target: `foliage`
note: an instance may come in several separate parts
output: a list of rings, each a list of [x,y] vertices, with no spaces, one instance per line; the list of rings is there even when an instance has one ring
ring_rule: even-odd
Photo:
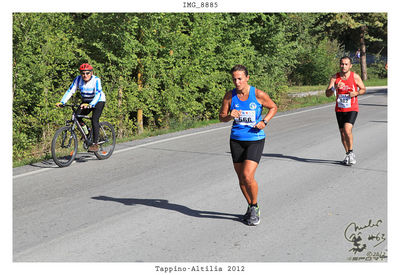
[[[360,50],[361,77],[364,81],[368,79],[366,53],[370,51],[369,46],[371,45],[380,47],[379,52],[387,52],[386,46],[387,42],[387,13],[338,13],[334,14],[326,14],[319,17],[316,23],[322,25],[324,32],[337,38],[342,41],[344,45],[348,44],[356,45],[357,50]]]
[[[13,13],[13,156],[14,160],[45,155],[49,150],[50,141],[54,132],[70,115],[69,110],[54,109],[54,104],[59,101],[77,74],[79,64],[89,62],[95,67],[94,74],[100,77],[106,96],[106,107],[103,112],[102,119],[110,121],[116,128],[119,138],[125,139],[136,134],[138,125],[137,118],[138,109],[143,111],[145,128],[152,130],[167,128],[172,124],[217,119],[221,101],[226,91],[233,88],[228,70],[236,64],[247,65],[250,75],[250,84],[268,93],[277,104],[290,84],[325,84],[336,68],[339,46],[335,39],[318,39],[320,33],[316,34],[314,30],[323,31],[324,24],[316,27],[315,23],[326,14],[242,13]],[[379,31],[371,27],[370,33],[379,38]],[[74,100],[79,101],[79,94]]]
[[[338,65],[337,53],[341,50],[337,43],[334,41],[329,41],[327,38],[317,43],[305,45],[300,49],[298,57],[299,62],[295,69],[291,72],[290,78],[293,85],[314,85],[325,84],[327,79],[337,71]]]
[[[317,25],[322,26],[323,31],[321,35],[327,34],[337,38],[336,39],[346,46],[347,50],[354,50],[360,47],[359,44],[359,38],[363,28],[365,27],[365,37],[368,48],[374,48],[379,51],[383,48],[386,48],[387,42],[387,13],[328,13],[320,15],[314,24]]]

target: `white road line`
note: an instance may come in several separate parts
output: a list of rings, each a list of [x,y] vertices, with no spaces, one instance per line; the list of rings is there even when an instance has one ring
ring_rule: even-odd
[[[232,126],[230,125],[226,126],[208,130],[188,134],[169,138],[156,141],[142,144],[118,150],[113,153],[116,154],[136,149],[147,146],[179,139],[195,135],[208,133],[229,128]],[[300,111],[286,114],[279,115],[279,113],[275,118],[274,116],[274,120],[284,117],[312,111],[327,108],[331,108],[335,104],[331,104],[319,107]],[[33,171],[13,176],[13,180],[21,177],[28,176],[36,174],[50,170],[55,168],[44,168],[42,169]],[[374,95],[367,95],[369,96],[364,96],[360,98],[359,97],[359,101],[366,99],[373,96]]]
[[[199,134],[202,134],[211,132],[223,129],[229,128],[231,127],[230,123],[229,126],[226,126],[208,130],[203,131],[184,135],[179,136],[161,140],[156,141],[143,144],[115,151],[114,153],[118,153],[127,151],[146,146],[169,141],[187,137],[192,136]],[[307,112],[332,107],[334,106],[334,104],[330,104],[330,105],[323,106],[315,108],[300,111],[281,115],[277,115],[274,119],[278,119],[279,118]],[[367,98],[372,97],[372,95],[371,95],[360,98],[359,101],[360,101]]]
[[[36,174],[47,171],[55,168],[42,168],[42,169],[29,172],[13,176],[13,179],[16,179],[21,177],[28,176]]]
[[[304,110],[292,113],[285,114],[274,117],[274,119],[281,118],[279,117],[284,117],[292,115],[297,114],[308,112],[321,109],[332,107],[336,104],[334,103],[331,104],[315,108]],[[369,95],[358,99],[358,101],[360,101],[368,98],[373,96],[374,95]]]
[[[179,136],[169,138],[143,144],[134,146],[127,148],[121,149],[114,152],[115,153],[125,152],[131,150],[138,148],[144,147],[145,146],[152,145],[160,143],[178,139],[196,135],[198,134],[202,134],[211,132],[223,129],[229,128],[232,126],[228,125],[230,126],[226,126],[208,130],[203,131]]]

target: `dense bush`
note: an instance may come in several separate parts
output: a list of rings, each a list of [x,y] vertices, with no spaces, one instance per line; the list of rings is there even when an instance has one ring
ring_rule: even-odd
[[[167,128],[171,122],[217,118],[222,98],[225,92],[233,87],[229,73],[230,68],[236,64],[244,64],[249,68],[250,84],[269,93],[273,100],[279,103],[281,93],[287,89],[289,83],[310,84],[325,83],[336,68],[337,45],[326,40],[320,41],[311,37],[310,27],[317,14],[194,13],[13,13],[13,156],[15,160],[34,155],[42,155],[48,152],[51,138],[54,132],[70,114],[68,109],[61,110],[53,107],[59,101],[78,72],[77,67],[87,61],[95,67],[94,73],[101,78],[107,100],[102,119],[110,121],[116,128],[119,137],[129,137],[137,132],[137,111],[143,110],[145,128]]]
[[[309,45],[309,48],[304,49],[300,52],[298,60],[299,63],[293,71],[290,77],[292,84],[297,85],[317,85],[326,84],[328,79],[332,74],[338,70],[338,63],[337,53],[340,52],[340,48],[336,42],[332,42],[326,39],[325,39],[318,44],[313,44]]]

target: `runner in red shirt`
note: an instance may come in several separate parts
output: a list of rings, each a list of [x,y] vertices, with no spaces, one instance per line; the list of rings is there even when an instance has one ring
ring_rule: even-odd
[[[346,56],[340,59],[340,72],[332,76],[328,87],[326,91],[326,96],[329,97],[335,94],[337,99],[335,109],[336,115],[341,136],[342,143],[346,152],[346,155],[343,163],[347,165],[352,165],[356,163],[355,156],[353,149],[353,138],[352,129],[356,120],[359,111],[358,100],[358,95],[362,95],[367,91],[362,80],[359,75],[351,71],[352,65],[351,59]]]

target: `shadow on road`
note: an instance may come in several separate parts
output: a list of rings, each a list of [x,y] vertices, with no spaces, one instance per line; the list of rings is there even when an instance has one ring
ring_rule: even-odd
[[[40,168],[59,168],[54,162],[53,160],[44,160],[42,161],[37,163],[29,164],[29,166]]]
[[[366,94],[374,94],[383,95],[387,95],[388,91],[388,89],[386,88],[381,88],[377,89],[375,88],[374,90],[374,87],[369,87],[371,88],[367,88],[367,90]]]
[[[363,103],[359,103],[359,105],[365,106],[380,107],[386,107],[389,105],[385,104],[373,104]]]
[[[190,208],[182,205],[171,203],[167,200],[161,199],[147,199],[125,198],[116,198],[105,196],[98,196],[96,197],[92,197],[92,199],[105,201],[109,201],[121,203],[128,206],[137,205],[143,205],[163,209],[175,211],[186,215],[199,218],[222,219],[232,220],[241,222],[242,215],[225,213],[208,211],[196,210]]]
[[[371,121],[369,122],[378,123],[389,123],[386,121]]]
[[[320,159],[304,158],[293,156],[286,155],[280,154],[262,154],[263,157],[278,158],[289,159],[301,162],[312,163],[327,164],[342,165],[344,164],[340,161],[336,160],[326,160]]]
[[[44,160],[40,162],[31,164],[29,166],[40,168],[60,168],[54,163],[55,162],[51,159],[47,160]],[[97,160],[97,158],[95,158],[93,154],[85,153],[78,153],[74,161],[78,163],[82,163],[87,162],[93,160]]]

